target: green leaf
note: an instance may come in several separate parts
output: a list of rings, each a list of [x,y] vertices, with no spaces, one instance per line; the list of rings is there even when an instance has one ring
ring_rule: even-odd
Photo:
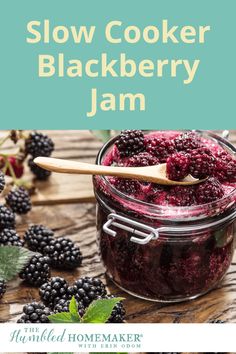
[[[35,253],[21,247],[11,246],[1,246],[0,249],[0,278],[4,279],[4,280],[8,281],[12,279],[23,269],[30,259]]]
[[[116,304],[123,300],[124,300],[124,298],[118,297],[117,298],[105,299],[101,299],[93,301],[88,308],[85,313],[83,317],[81,322],[86,323],[106,323],[110,316]]]
[[[74,296],[73,296],[70,302],[69,307],[69,311],[74,322],[80,322],[81,319],[79,314],[78,311],[78,306],[77,301],[76,301]]]
[[[80,321],[81,320],[75,321],[73,316],[68,312],[60,312],[62,313],[53,314],[48,316],[48,319],[53,323],[79,323]]]
[[[93,130],[91,131],[94,136],[95,136],[100,140],[105,143],[106,142],[111,138],[111,131],[109,130]]]

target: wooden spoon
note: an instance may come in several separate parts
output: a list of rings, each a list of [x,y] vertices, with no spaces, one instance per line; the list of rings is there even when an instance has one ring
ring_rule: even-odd
[[[144,181],[151,182],[164,185],[190,185],[197,184],[204,181],[206,179],[202,180],[196,179],[189,175],[181,181],[175,181],[167,179],[166,170],[166,164],[161,164],[153,166],[143,167],[123,167],[107,166],[84,163],[74,161],[59,159],[44,157],[38,157],[33,160],[40,167],[50,171],[62,173],[78,174],[93,175],[116,176],[129,179],[134,179]]]

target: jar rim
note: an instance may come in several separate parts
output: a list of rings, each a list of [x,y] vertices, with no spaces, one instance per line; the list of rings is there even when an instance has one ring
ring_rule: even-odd
[[[195,216],[199,210],[199,208],[203,209],[205,208],[209,210],[209,208],[213,210],[226,205],[231,201],[235,204],[236,194],[236,187],[229,193],[218,200],[200,205],[186,206],[177,206],[159,205],[151,203],[146,202],[135,198],[124,193],[116,189],[105,176],[99,176],[110,190],[119,198],[123,199],[127,201],[150,209],[154,212],[158,214],[158,212],[165,218],[168,211],[172,211],[173,216],[177,216],[181,211],[181,219],[188,215],[188,218],[190,213]],[[205,137],[215,141],[223,148],[229,152],[234,156],[236,156],[236,147],[227,140],[217,134],[207,130],[179,130],[181,132],[188,132],[193,131],[205,136]],[[96,160],[96,164],[101,165],[102,159],[106,151],[114,144],[118,137],[118,134],[107,141],[103,146],[98,153]],[[201,211],[203,215],[204,214],[202,209]],[[178,130],[174,131],[178,132]]]

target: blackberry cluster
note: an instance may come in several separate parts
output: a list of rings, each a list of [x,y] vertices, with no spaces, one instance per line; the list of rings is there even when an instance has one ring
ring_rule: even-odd
[[[67,312],[69,311],[69,307],[70,301],[69,299],[60,299],[56,304],[54,307],[54,312],[56,313]],[[78,302],[78,312],[80,316],[80,317],[84,317],[83,316],[85,312],[85,308],[82,303],[83,302]]]
[[[7,228],[11,228],[10,229],[15,227],[15,215],[10,209],[3,205],[0,205],[0,230]]]
[[[43,305],[43,304],[35,302],[28,304],[23,307],[23,314],[19,320],[18,319],[17,323],[49,323],[49,321],[48,317],[51,313],[50,309]]]
[[[195,149],[199,148],[201,145],[200,137],[196,134],[192,132],[186,132],[188,133],[184,133],[174,139],[174,143],[177,150],[178,151],[183,151],[188,152]]]
[[[224,182],[228,182],[235,183],[236,181],[236,160],[233,160],[231,156],[226,152],[221,152],[217,154],[216,163],[214,171],[214,175],[219,181]]]
[[[140,190],[140,184],[138,181],[130,179],[119,178],[115,178],[114,180],[114,184],[115,188],[122,192],[126,194],[135,196]]]
[[[5,186],[5,180],[4,175],[0,170],[0,194],[2,192]]]
[[[49,259],[46,257],[36,254],[30,260],[24,269],[20,272],[19,277],[25,281],[29,284],[35,286],[39,286],[43,284],[49,280],[50,274]]]
[[[171,155],[176,151],[174,143],[172,140],[164,139],[166,138],[154,138],[150,139],[147,139],[146,144],[146,151],[152,155],[158,158],[158,160],[162,163],[166,162],[167,158]]]
[[[53,238],[54,234],[52,230],[42,225],[33,225],[29,227],[24,236],[24,238],[25,242],[30,250],[35,251],[42,253],[43,253],[44,248],[48,245]]]
[[[29,154],[34,158],[40,156],[50,156],[54,149],[54,144],[52,140],[46,135],[43,134],[39,132],[32,132],[26,140],[25,143],[25,149],[28,154]]]
[[[167,158],[166,167],[167,175],[170,180],[173,180],[178,181],[185,178],[189,173],[190,166],[190,162],[189,157],[187,154],[180,152],[174,154]]]
[[[56,304],[62,299],[64,299],[68,300],[70,297],[69,298],[68,288],[68,284],[65,279],[64,279],[60,277],[53,277],[47,282],[42,285],[39,290],[39,294],[44,304],[50,308],[53,309]]]
[[[122,130],[120,134],[117,141],[116,140],[116,145],[120,154],[121,157],[129,157],[144,151],[144,135],[142,131],[140,130]]]
[[[55,268],[68,270],[73,269],[80,266],[82,262],[82,255],[80,251],[80,248],[75,246],[75,245],[71,240],[61,237],[62,238],[52,239],[49,243],[43,250],[43,254],[48,256],[50,260],[50,264]]]
[[[195,190],[194,187],[190,186],[182,186],[178,185],[178,186],[171,187],[168,197],[168,201],[170,205],[177,206],[190,206],[196,204]]]
[[[6,291],[6,282],[2,279],[0,279],[0,300],[2,298]]]
[[[209,203],[219,199],[223,197],[224,193],[223,187],[222,187],[220,183],[216,178],[212,177],[206,181],[197,185],[196,190],[196,198],[198,203],[201,204]]]
[[[19,236],[14,229],[8,229],[6,228],[1,231],[0,232],[0,246],[5,246],[10,245],[12,246],[23,247],[24,243],[20,238]]]
[[[34,158],[30,158],[28,161],[28,165],[31,171],[35,176],[38,180],[44,181],[46,180],[50,177],[51,173],[51,172],[44,169],[36,165],[33,160],[34,160]]]
[[[124,307],[122,303],[123,302],[118,302],[120,303],[117,303],[113,309],[113,310],[110,317],[107,322],[110,323],[123,323],[124,321],[125,314],[126,312]],[[102,297],[98,297],[101,299],[111,299],[115,297],[112,295],[106,295]]]
[[[21,187],[18,188],[13,190],[6,196],[6,202],[8,206],[12,209],[12,211],[18,214],[24,214],[28,213],[31,209],[31,202],[30,197],[28,192],[25,188]]]
[[[86,308],[94,299],[95,301],[98,297],[102,297],[106,295],[106,290],[104,285],[100,279],[99,278],[87,277],[86,277],[78,279],[70,288],[69,286],[69,293],[72,297],[74,295],[76,300],[82,303]]]
[[[205,148],[201,148],[193,150],[190,156],[190,165],[189,167],[190,173],[193,177],[201,179],[212,175],[214,171],[216,163],[216,160],[211,151]]]
[[[159,164],[159,160],[154,156],[150,154],[147,152],[142,152],[130,158],[129,159],[127,163],[127,166],[132,167],[144,167],[148,166],[157,165]]]

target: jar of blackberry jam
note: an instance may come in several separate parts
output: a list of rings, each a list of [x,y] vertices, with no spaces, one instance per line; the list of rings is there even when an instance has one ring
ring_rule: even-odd
[[[114,177],[106,177],[94,176],[94,187],[97,203],[97,225],[100,253],[108,275],[121,288],[132,295],[145,299],[163,302],[177,302],[195,298],[208,292],[220,282],[230,266],[234,250],[236,207],[236,148],[225,139],[213,133],[204,131],[158,131],[149,133],[138,131],[123,131],[120,135],[109,141],[100,151],[97,157],[97,164],[127,166],[146,166],[166,162],[168,175],[177,180],[189,173],[196,178],[206,178],[205,182],[192,186],[165,186]]]

